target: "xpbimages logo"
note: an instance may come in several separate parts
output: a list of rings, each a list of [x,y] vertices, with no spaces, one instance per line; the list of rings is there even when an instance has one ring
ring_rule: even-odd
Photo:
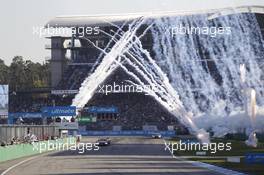
[[[171,36],[174,37],[177,35],[187,35],[185,34],[192,35],[207,35],[211,37],[216,37],[218,35],[230,35],[231,33],[231,27],[210,27],[206,26],[202,27],[184,26],[180,25],[181,26],[176,26],[171,28]]]
[[[100,149],[99,144],[100,143],[77,143],[72,139],[68,139],[67,137],[66,141],[58,140],[49,140],[46,142],[33,142],[33,151],[37,151],[40,153],[46,152],[49,151],[66,151],[64,150],[78,151],[79,154],[83,154],[86,151],[97,151]]]
[[[95,35],[95,36],[100,34],[100,27],[98,26],[88,26],[70,27],[62,27],[56,24],[51,26],[48,23],[48,25],[44,27],[42,26],[34,26],[32,27],[33,35],[36,35],[40,38],[57,35],[58,36],[68,36],[75,35],[81,37],[89,36],[91,35]]]
[[[125,81],[127,82],[122,82],[118,83],[114,82],[111,84],[99,85],[98,88],[98,92],[107,95],[110,93],[145,93],[145,95],[149,95],[154,92],[159,92],[160,90],[161,89],[157,86],[153,85],[142,85],[132,84],[128,84],[129,81]]]
[[[232,147],[230,146],[232,146],[230,142],[224,143],[218,142],[220,143],[213,143],[215,142],[208,143],[204,143],[202,144],[198,142],[190,141],[191,140],[184,141],[180,140],[179,142],[165,142],[165,150],[169,150],[172,153],[174,153],[174,151],[208,151],[213,154],[214,154],[219,151],[231,151]]]

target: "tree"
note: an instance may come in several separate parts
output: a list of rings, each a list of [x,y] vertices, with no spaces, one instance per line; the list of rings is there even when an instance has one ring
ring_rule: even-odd
[[[27,80],[25,69],[25,63],[22,56],[15,56],[12,61],[11,66],[10,64],[9,79],[9,85],[11,90],[14,91],[18,89],[24,89],[26,86],[26,78]]]
[[[11,65],[9,67],[5,65],[3,60],[0,59],[0,84],[9,84],[10,90],[10,91],[23,90],[27,89],[45,87],[49,87],[49,66],[50,65],[46,64],[35,63],[29,60],[24,61],[22,56],[15,56],[12,61]]]
[[[0,84],[8,84],[8,80],[9,68],[7,65],[6,66],[4,62],[1,58],[0,61]]]

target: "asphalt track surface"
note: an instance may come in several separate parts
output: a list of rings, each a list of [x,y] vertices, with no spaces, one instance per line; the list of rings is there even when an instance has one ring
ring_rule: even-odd
[[[50,175],[60,175],[64,174],[69,175],[144,175],[212,175],[220,174],[210,170],[196,166],[187,162],[173,158],[169,152],[170,151],[165,151],[165,146],[162,139],[139,138],[129,137],[124,137],[120,138],[114,137],[116,138],[111,138],[112,142],[110,146],[99,147],[101,148],[97,151],[86,151],[82,154],[78,153],[78,151],[72,151],[70,150],[50,153],[28,158],[19,159],[12,161],[5,162],[0,164],[0,173],[16,175],[29,175],[33,174]],[[95,142],[97,138],[86,138],[81,141],[84,142]]]

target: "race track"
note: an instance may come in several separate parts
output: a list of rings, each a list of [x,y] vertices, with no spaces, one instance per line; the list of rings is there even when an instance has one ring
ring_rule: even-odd
[[[189,175],[212,175],[219,174],[206,169],[202,168],[180,160],[174,159],[168,151],[165,151],[165,147],[162,139],[139,138],[129,137],[113,137],[111,146],[100,147],[99,151],[87,151],[81,154],[76,151],[64,151],[40,155],[28,160],[24,159],[23,160],[6,162],[1,164],[0,171],[5,172],[5,174],[10,174],[19,175],[23,174],[27,175],[32,174],[51,175],[49,174],[58,175],[64,174],[71,175],[82,175],[86,174],[91,175],[147,175]],[[95,142],[96,138],[84,138],[82,142]]]

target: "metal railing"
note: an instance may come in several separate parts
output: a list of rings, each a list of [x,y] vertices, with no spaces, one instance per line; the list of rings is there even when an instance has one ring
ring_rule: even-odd
[[[37,137],[38,140],[43,140],[52,137],[58,137],[59,135],[59,130],[56,129],[56,126],[42,125],[0,125],[0,141],[1,143],[10,144],[12,143],[12,141],[16,140],[22,143],[25,142],[25,139],[28,134],[28,133],[33,134]]]

